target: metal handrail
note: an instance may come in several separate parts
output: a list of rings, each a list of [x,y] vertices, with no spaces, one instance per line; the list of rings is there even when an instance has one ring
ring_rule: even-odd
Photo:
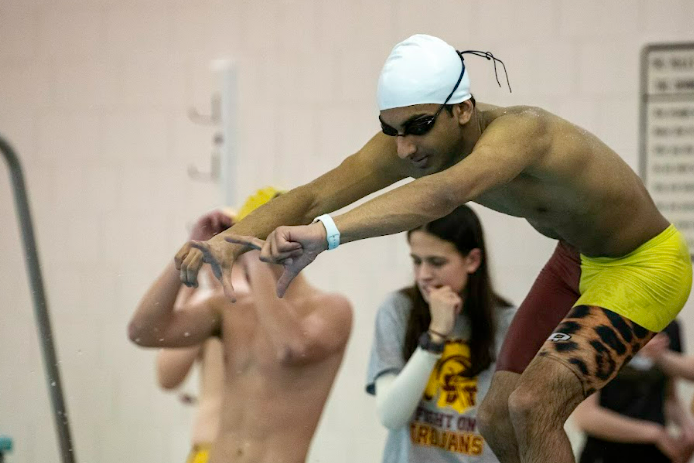
[[[75,463],[75,453],[71,438],[67,412],[63,398],[62,384],[60,379],[57,356],[54,347],[53,338],[41,271],[24,179],[19,159],[8,142],[0,134],[0,149],[7,161],[11,176],[18,218],[23,241],[31,292],[33,297],[35,317],[36,317],[39,337],[41,343],[47,382],[53,408],[55,424],[58,436],[63,463]]]

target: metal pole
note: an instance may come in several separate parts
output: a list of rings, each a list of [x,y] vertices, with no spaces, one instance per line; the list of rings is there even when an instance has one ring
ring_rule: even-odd
[[[20,229],[22,235],[29,279],[34,305],[34,310],[43,354],[46,376],[54,413],[54,418],[60,446],[63,463],[75,463],[75,453],[69,428],[67,411],[64,402],[57,357],[54,347],[52,333],[34,233],[24,179],[19,159],[7,141],[0,134],[0,149],[7,161],[11,176]]]

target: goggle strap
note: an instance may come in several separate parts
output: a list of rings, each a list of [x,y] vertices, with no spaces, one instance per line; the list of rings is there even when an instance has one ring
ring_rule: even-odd
[[[492,60],[494,66],[495,78],[500,88],[501,84],[498,77],[497,67],[496,62],[498,62],[502,65],[505,75],[507,81],[507,85],[511,94],[512,91],[507,71],[505,65],[502,60],[495,57],[491,52],[487,51],[486,52],[475,50],[467,50],[463,51],[456,51],[464,61],[463,54],[470,54],[481,57],[485,58],[488,60]]]
[[[459,52],[459,56],[461,60],[462,69],[458,79],[454,87],[445,100],[443,104],[447,104],[450,99],[457,89],[464,75],[465,71],[465,65],[464,60],[462,56]]]

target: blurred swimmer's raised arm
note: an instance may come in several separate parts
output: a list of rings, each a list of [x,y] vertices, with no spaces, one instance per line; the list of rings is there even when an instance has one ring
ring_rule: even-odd
[[[128,326],[128,335],[133,342],[144,347],[188,347],[197,345],[221,331],[221,314],[219,306],[214,297],[210,297],[194,302],[188,302],[181,307],[174,308],[178,291],[181,285],[177,272],[170,263],[161,275],[149,289],[140,302]]]

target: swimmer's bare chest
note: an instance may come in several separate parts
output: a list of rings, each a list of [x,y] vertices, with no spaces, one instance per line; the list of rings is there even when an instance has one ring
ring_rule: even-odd
[[[522,174],[510,182],[488,191],[478,197],[475,202],[496,211],[507,215],[524,218],[540,233],[550,238],[557,239],[568,239],[561,234],[571,223],[575,223],[577,217],[582,217],[586,215],[586,211],[581,209],[577,200],[572,199],[572,193],[565,188],[542,182],[528,175]]]
[[[657,210],[638,177],[618,155],[592,134],[562,119],[543,111],[527,111],[521,107],[507,110],[521,118],[536,114],[542,122],[541,136],[526,136],[514,134],[526,152],[542,153],[516,177],[504,184],[486,191],[474,199],[475,202],[507,215],[525,218],[537,231],[548,237],[568,242],[585,254],[592,256],[618,256],[626,254],[664,229],[668,223]],[[494,133],[494,124],[489,122],[504,117],[505,112],[493,108],[488,119],[488,135],[503,133],[504,125]]]
[[[650,203],[622,201],[618,198],[604,197],[592,190],[578,187],[570,182],[563,184],[541,181],[528,176],[521,175],[507,184],[488,191],[478,197],[475,202],[494,210],[509,215],[524,218],[537,231],[547,237],[567,242],[584,254],[590,256],[605,256],[618,257],[626,254],[657,234],[669,224]]]
[[[570,175],[556,167],[566,162],[568,147],[554,141],[565,129],[562,124],[557,124],[555,118],[543,111],[529,110],[523,107],[509,108],[502,108],[484,104],[486,122],[490,128],[490,133],[494,133],[494,122],[510,114],[517,118],[526,116],[535,119],[543,119],[545,128],[541,137],[528,136],[522,137],[520,142],[533,152],[545,153],[531,166],[507,183],[487,191],[476,198],[475,202],[507,215],[524,218],[541,234],[554,239],[568,239],[561,232],[578,217],[586,215],[585,204],[577,199],[578,193],[582,187],[571,183]],[[563,162],[556,162],[561,157]]]

